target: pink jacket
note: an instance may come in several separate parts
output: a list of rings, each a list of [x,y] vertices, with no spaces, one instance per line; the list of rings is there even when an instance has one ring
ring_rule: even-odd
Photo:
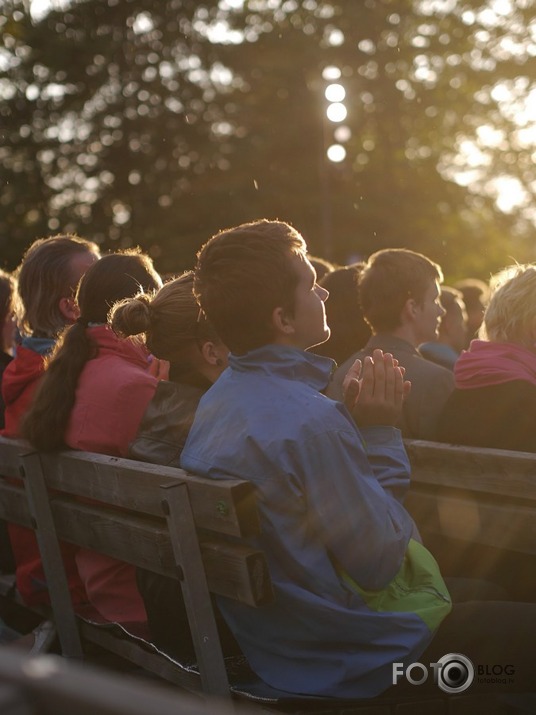
[[[117,456],[126,456],[129,444],[135,437],[145,410],[156,389],[157,379],[147,373],[148,355],[144,347],[130,340],[120,340],[107,325],[88,328],[90,336],[98,346],[97,356],[86,363],[78,382],[75,401],[65,438],[66,442],[71,448]],[[107,620],[124,622],[145,622],[146,616],[143,601],[137,589],[134,567],[97,553],[80,549],[77,555],[77,565],[90,602]]]

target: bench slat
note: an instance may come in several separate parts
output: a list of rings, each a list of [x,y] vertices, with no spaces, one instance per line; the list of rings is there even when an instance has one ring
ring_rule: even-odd
[[[177,574],[167,528],[164,522],[142,520],[112,511],[108,512],[91,505],[85,505],[54,498],[51,503],[58,536],[75,544],[91,548],[123,561],[175,578]],[[209,588],[213,593],[238,599],[253,607],[271,601],[271,585],[264,556],[261,552],[240,544],[218,542],[208,539],[202,541],[202,552]]]
[[[507,497],[517,497],[524,500],[536,500],[536,454],[503,450],[477,448],[414,440],[405,440],[405,444],[412,468],[411,480],[412,486],[422,484],[461,488],[481,493],[503,495]]]
[[[497,547],[527,554],[536,555],[536,506],[532,508],[516,504],[515,511],[509,505],[491,501],[487,502],[473,498],[451,496],[444,493],[429,493],[414,491],[409,494],[405,504],[424,535],[434,534],[471,543]]]
[[[40,455],[49,488],[100,501],[122,508],[160,516],[162,512],[159,486],[179,479],[187,484],[196,526],[236,536],[248,536],[259,533],[259,523],[256,515],[253,485],[247,482],[233,479],[211,480],[190,475],[179,469],[145,463],[140,474],[140,463],[125,459],[83,452],[65,452],[60,454]]]
[[[166,524],[163,520],[131,516],[92,505],[88,505],[57,496],[50,500],[58,537],[72,543],[96,550],[118,559],[172,578],[178,578]],[[240,543],[218,542],[208,534],[201,537],[202,556],[209,588],[213,593],[235,599],[252,606],[259,606],[271,601],[273,597],[271,583],[264,555],[259,551]],[[24,492],[20,487],[4,484],[0,487],[0,517],[31,528],[31,519]]]

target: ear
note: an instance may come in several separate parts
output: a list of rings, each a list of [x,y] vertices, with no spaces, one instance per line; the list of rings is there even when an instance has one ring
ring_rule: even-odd
[[[209,364],[213,366],[218,365],[218,361],[221,361],[221,358],[216,346],[213,342],[207,341],[202,344],[200,350],[202,355],[205,361]]]
[[[401,314],[401,320],[403,323],[412,322],[414,321],[417,314],[418,309],[418,305],[414,298],[408,298],[405,303],[402,309]]]
[[[80,315],[80,310],[77,303],[73,297],[64,297],[60,299],[58,306],[61,314],[64,317],[66,324],[71,324],[75,322]]]
[[[289,337],[293,335],[295,332],[294,324],[292,319],[282,307],[278,307],[273,310],[272,317],[272,326],[278,335]]]

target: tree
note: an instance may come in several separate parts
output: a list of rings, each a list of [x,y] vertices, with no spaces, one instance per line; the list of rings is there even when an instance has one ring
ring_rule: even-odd
[[[0,55],[3,143],[0,153],[8,187],[0,202],[0,241],[12,265],[32,238],[59,230],[74,230],[100,241],[105,248],[139,243],[150,252],[163,272],[189,267],[200,244],[220,228],[263,216],[289,220],[305,234],[311,250],[339,262],[388,246],[406,246],[438,260],[450,276],[485,275],[509,261],[534,259],[530,205],[505,214],[497,209],[493,192],[498,176],[511,176],[533,198],[535,178],[530,155],[535,150],[512,107],[533,88],[534,45],[530,39],[532,0],[465,0],[378,0],[323,2],[312,0],[253,0],[243,3],[212,2],[84,0],[35,20],[21,1],[9,3],[2,30],[4,52]],[[325,118],[326,67],[339,72],[349,117],[335,125]],[[346,158],[338,163],[327,160],[326,151],[332,143],[344,147]],[[333,135],[340,124],[348,128],[340,142]]]

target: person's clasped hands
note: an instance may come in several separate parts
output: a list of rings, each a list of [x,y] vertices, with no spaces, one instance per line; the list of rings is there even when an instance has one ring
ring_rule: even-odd
[[[363,427],[378,425],[384,425],[395,426],[399,420],[404,400],[410,392],[411,383],[403,378],[405,370],[390,353],[385,353],[380,349],[374,349],[372,357],[368,356],[362,361],[356,360],[349,369],[344,379],[343,384],[344,403],[349,410],[358,426]]]

